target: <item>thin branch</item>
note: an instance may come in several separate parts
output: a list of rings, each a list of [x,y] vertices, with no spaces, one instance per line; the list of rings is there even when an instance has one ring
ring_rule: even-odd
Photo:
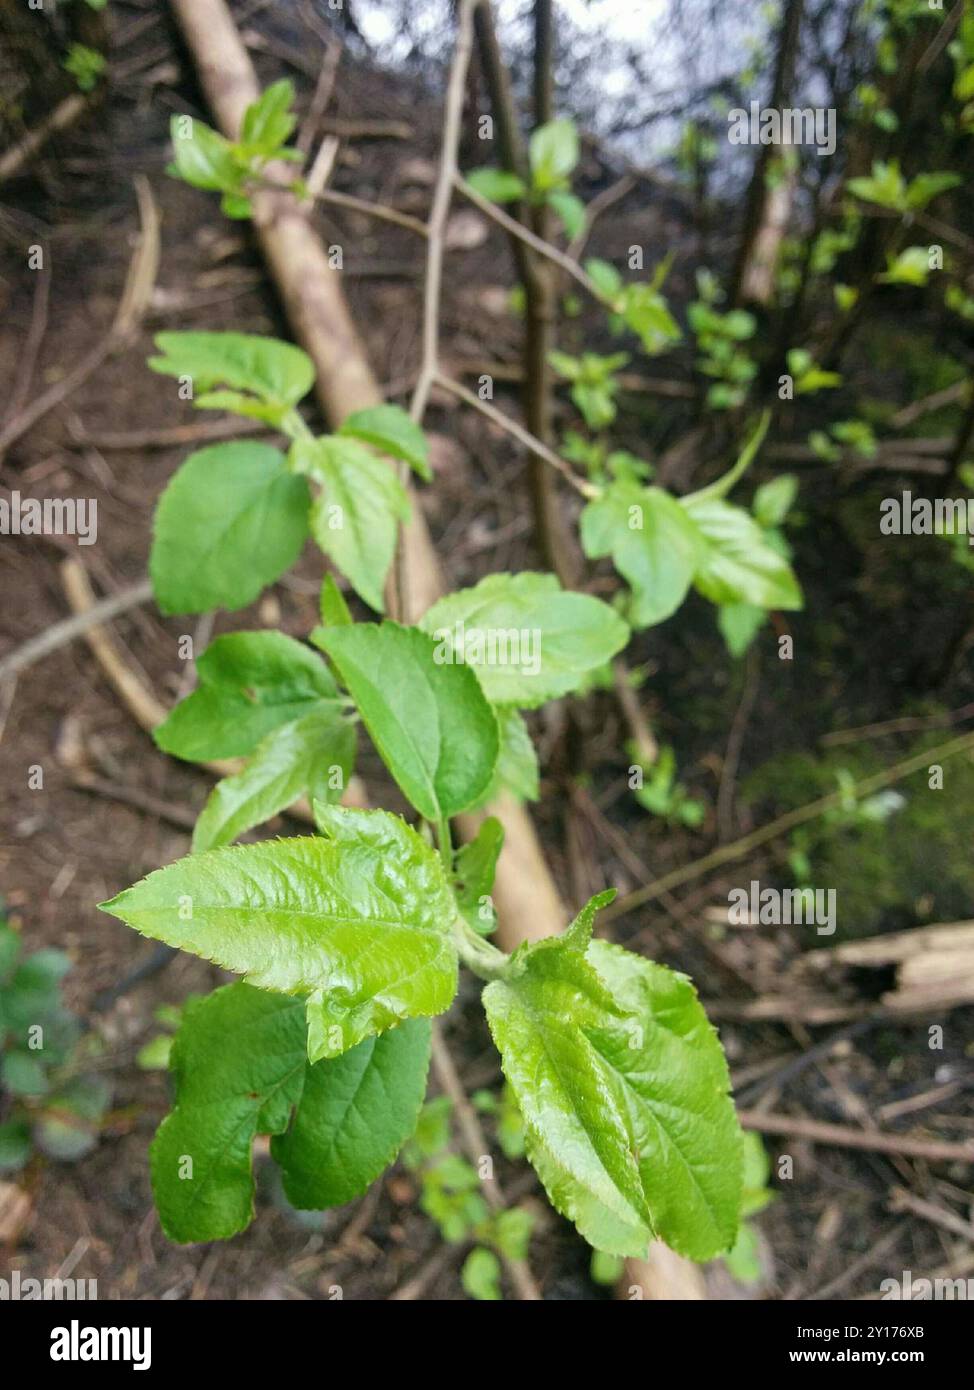
[[[594,283],[577,262],[569,255],[541,238],[485,198],[458,174],[456,181],[457,190],[482,212],[511,235],[528,245],[539,254],[559,266],[575,279],[597,302],[604,303],[604,297]]]
[[[428,235],[427,226],[418,219],[388,206],[361,199],[335,190],[323,188],[319,190],[309,190],[311,201],[331,204],[400,226],[424,238]],[[278,185],[268,185],[279,189]]]
[[[428,243],[423,319],[422,358],[419,377],[410,403],[410,414],[417,423],[422,422],[432,385],[438,371],[439,336],[439,316],[445,232],[454,182],[458,177],[457,163],[465,82],[472,49],[473,35],[473,12],[479,0],[462,0],[459,11],[457,38],[446,92],[441,157],[426,234]]]
[[[331,97],[343,48],[341,39],[336,37],[328,46],[318,77],[315,91],[306,116],[301,125],[296,142],[296,148],[307,157]]]
[[[65,98],[40,125],[26,133],[23,137],[0,156],[0,183],[18,175],[30,161],[34,154],[55,134],[67,128],[82,116],[91,104],[88,96],[76,93]]]
[[[540,457],[559,473],[581,496],[591,499],[601,495],[598,487],[578,477],[567,462],[553,450],[541,442],[522,426],[453,379],[437,373],[434,383],[484,415],[496,425],[517,440],[527,449]]]
[[[136,585],[95,603],[87,610],[53,624],[43,632],[30,639],[0,661],[0,681],[6,680],[97,626],[148,601],[152,596],[152,585],[147,577]]]
[[[738,1110],[738,1117],[743,1127],[765,1133],[805,1138],[814,1143],[945,1162],[974,1162],[974,1141],[952,1142],[926,1139],[874,1130],[864,1130],[815,1120],[800,1116],[791,1116],[758,1111]]]
[[[625,174],[598,194],[586,206],[584,224],[577,236],[570,243],[567,254],[571,260],[578,262],[598,218],[609,208],[626,196],[636,186],[636,179],[630,174]]]
[[[465,1093],[464,1088],[438,1024],[434,1022],[432,1041],[432,1066],[441,1087],[452,1102],[464,1148],[471,1163],[477,1168],[482,1157],[489,1156],[489,1148],[478,1118]],[[522,1301],[541,1301],[541,1294],[526,1261],[503,1256],[504,1263]],[[494,1212],[504,1211],[507,1205],[501,1187],[495,1178],[483,1183],[482,1189],[487,1202]]]

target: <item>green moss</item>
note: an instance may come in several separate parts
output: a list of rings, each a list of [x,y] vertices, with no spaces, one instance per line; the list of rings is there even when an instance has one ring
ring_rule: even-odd
[[[868,821],[854,815],[821,817],[797,834],[810,863],[810,883],[816,888],[837,890],[837,928],[834,940],[862,937],[916,925],[974,917],[974,760],[962,754],[943,764],[943,790],[932,789],[927,769],[915,774],[894,786],[904,801],[884,820]],[[760,808],[757,823],[837,789],[841,769],[857,780],[923,749],[945,742],[950,735],[938,730],[905,748],[901,742],[894,752],[889,741],[834,750],[821,760],[794,754],[765,764],[744,784],[743,795],[750,804]],[[793,881],[783,864],[781,880],[786,887]]]

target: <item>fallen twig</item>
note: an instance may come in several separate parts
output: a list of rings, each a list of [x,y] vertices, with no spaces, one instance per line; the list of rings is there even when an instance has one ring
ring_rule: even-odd
[[[121,298],[110,331],[75,368],[7,422],[0,432],[0,456],[52,409],[63,401],[92,376],[111,354],[128,340],[148,306],[158,268],[160,251],[159,216],[148,182],[141,174],[135,180],[141,224],[141,234],[138,245],[130,263]]]
[[[75,92],[62,100],[42,123],[28,132],[0,157],[0,183],[20,173],[33,157],[53,135],[67,128],[80,118],[90,105],[89,97]]]
[[[90,606],[77,609],[71,617],[57,622],[35,637],[30,639],[0,661],[0,682],[21,671],[89,631],[149,600],[152,596],[151,582],[147,578],[129,588],[96,602],[92,599]]]
[[[868,1129],[860,1129],[815,1120],[800,1116],[791,1116],[758,1111],[738,1110],[738,1116],[743,1128],[771,1134],[792,1136],[831,1146],[858,1149],[906,1157],[923,1158],[935,1162],[955,1162],[974,1163],[974,1141],[958,1142],[935,1140]]]

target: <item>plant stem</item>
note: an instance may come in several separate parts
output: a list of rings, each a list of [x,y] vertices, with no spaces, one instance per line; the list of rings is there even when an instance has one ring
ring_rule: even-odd
[[[453,932],[459,958],[473,974],[486,981],[490,981],[505,978],[508,972],[511,957],[484,938],[477,935],[458,913],[453,924]]]
[[[450,827],[448,818],[445,816],[440,818],[435,827],[436,837],[440,855],[442,861],[448,877],[452,874],[453,864],[453,848]]]

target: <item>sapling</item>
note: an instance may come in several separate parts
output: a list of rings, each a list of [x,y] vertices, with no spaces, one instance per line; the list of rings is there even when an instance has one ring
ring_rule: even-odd
[[[160,748],[188,760],[247,759],[215,787],[195,827],[191,855],[157,871],[102,906],[142,933],[207,959],[242,978],[186,1005],[170,1056],[176,1099],[151,1148],[152,1185],[164,1230],[176,1242],[229,1238],[254,1215],[253,1139],[268,1134],[287,1198],[298,1208],[323,1209],[360,1196],[414,1133],[425,1095],[433,1019],[452,1005],[461,965],[483,983],[482,1002],[524,1130],[525,1149],[553,1203],[598,1251],[641,1256],[656,1237],[700,1261],[730,1248],[736,1238],[741,1190],[741,1142],[721,1046],[686,977],[594,937],[597,915],[614,893],[596,894],[562,935],[505,954],[494,945],[491,890],[504,832],[492,817],[458,851],[450,823],[500,795],[538,797],[538,763],[523,713],[595,682],[631,634],[674,613],[693,583],[712,602],[798,608],[802,595],[789,566],[748,513],[724,500],[759,448],[763,424],[725,478],[684,499],[645,485],[649,467],[619,450],[602,456],[581,522],[588,555],[610,555],[632,590],[615,608],[541,574],[494,574],[437,602],[414,624],[355,622],[332,575],[322,585],[319,624],[303,642],[274,631],[219,635],[197,661],[199,684],[155,732]],[[408,497],[388,459],[430,478],[427,439],[395,405],[356,412],[335,433],[315,437],[298,410],[315,377],[310,358],[292,345],[243,333],[164,333],[150,367],[173,378],[198,408],[227,410],[262,421],[287,438],[286,451],[253,441],[218,444],[188,457],[157,505],[150,571],[160,609],[170,614],[244,608],[293,564],[309,536],[364,603],[380,615]],[[174,122],[175,174],[219,192],[229,215],[248,216],[266,164],[289,156],[291,86],[278,83],[249,108],[237,143],[183,117]],[[681,336],[661,294],[668,260],[644,283],[626,282],[608,262],[589,261],[585,269],[617,332],[635,332],[647,352],[658,352]],[[569,123],[555,122],[532,139],[530,199],[551,202],[570,231],[579,216],[568,187],[578,145]],[[363,727],[416,819],[342,806]],[[319,833],[241,845],[232,843],[305,795]],[[467,1286],[489,1296],[496,1272],[479,1256]]]
[[[553,1203],[596,1248],[620,1255],[642,1255],[654,1237],[699,1260],[729,1249],[736,1236],[741,1184],[741,1143],[721,1047],[686,977],[592,936],[598,913],[614,894],[602,892],[585,905],[563,935],[505,954],[492,943],[491,886],[503,835],[492,818],[458,853],[450,822],[513,783],[534,782],[534,754],[521,713],[579,688],[626,644],[630,627],[610,606],[539,574],[495,574],[434,604],[416,626],[354,621],[333,580],[326,580],[312,646],[270,631],[220,635],[199,659],[200,687],[178,704],[156,734],[161,747],[189,759],[247,757],[245,768],[218,783],[199,819],[191,855],[155,872],[102,906],[143,934],[192,952],[242,977],[187,1006],[171,1052],[176,1101],[151,1147],[152,1186],[164,1229],[177,1242],[227,1238],[246,1227],[253,1211],[252,1144],[268,1134],[286,1194],[298,1208],[322,1208],[352,1200],[388,1166],[415,1128],[426,1090],[432,1018],[450,1008],[461,965],[482,981],[487,1020],[524,1123],[526,1151]],[[291,564],[309,532],[367,604],[380,610],[392,552],[388,529],[405,511],[393,473],[372,447],[428,473],[426,440],[404,413],[390,406],[352,416],[336,434],[315,438],[295,409],[314,377],[310,360],[290,345],[234,334],[167,334],[153,367],[191,384],[196,404],[265,418],[291,440],[287,455],[264,444],[224,443],[191,456],[171,481],[158,506],[150,568],[160,606],[169,613],[244,606]],[[350,776],[358,726],[363,726],[417,820],[337,804]],[[241,845],[230,843],[305,793],[312,800],[318,833]],[[720,487],[697,503],[720,506]]]

